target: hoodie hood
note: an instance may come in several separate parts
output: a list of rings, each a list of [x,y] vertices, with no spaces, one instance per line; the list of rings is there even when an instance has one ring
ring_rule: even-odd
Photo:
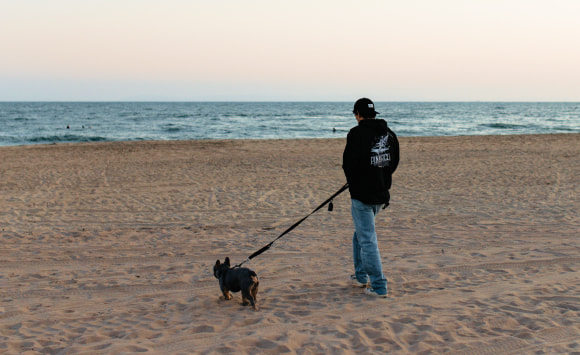
[[[386,133],[388,130],[388,126],[386,121],[382,119],[365,119],[359,122],[359,126],[366,128],[368,128],[379,133]]]

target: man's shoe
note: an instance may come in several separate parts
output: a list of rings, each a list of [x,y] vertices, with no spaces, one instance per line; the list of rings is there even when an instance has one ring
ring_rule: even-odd
[[[362,283],[358,281],[355,275],[351,275],[350,277],[350,281],[353,287],[364,288],[365,288],[368,286],[368,282],[366,283]]]
[[[368,288],[364,290],[365,294],[366,294],[370,296],[381,298],[387,298],[387,294],[383,294],[383,295],[376,293],[376,291],[375,290],[371,288]]]

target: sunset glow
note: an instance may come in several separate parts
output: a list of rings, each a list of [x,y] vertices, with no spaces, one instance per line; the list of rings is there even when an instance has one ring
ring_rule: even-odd
[[[461,100],[534,101],[580,101],[580,20],[580,1],[554,1],[461,1],[457,0],[396,2],[392,1],[219,1],[211,2],[170,0],[166,1],[25,1],[0,2],[0,101],[23,100],[223,100],[339,101],[366,95],[383,101],[454,101]]]

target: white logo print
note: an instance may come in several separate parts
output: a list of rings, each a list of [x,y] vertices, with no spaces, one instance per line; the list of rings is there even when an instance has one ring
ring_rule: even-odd
[[[378,137],[377,141],[373,145],[371,149],[371,155],[370,160],[371,166],[384,167],[388,167],[391,159],[390,152],[390,146],[388,140],[390,135],[388,133],[387,135]]]

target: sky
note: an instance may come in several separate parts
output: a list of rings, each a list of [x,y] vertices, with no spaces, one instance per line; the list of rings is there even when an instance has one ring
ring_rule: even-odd
[[[580,1],[576,0],[278,0],[205,0],[0,0],[0,101],[350,101],[366,95],[376,101],[580,101]]]

